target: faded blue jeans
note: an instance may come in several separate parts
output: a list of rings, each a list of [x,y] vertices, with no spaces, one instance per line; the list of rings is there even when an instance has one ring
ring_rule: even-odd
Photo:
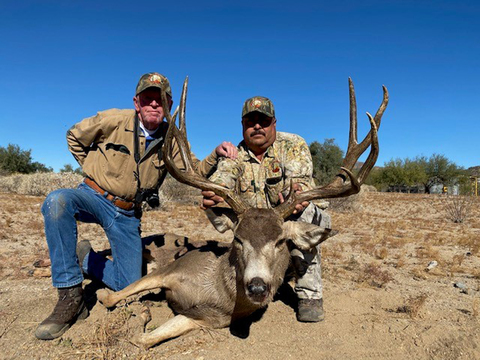
[[[107,199],[87,185],[83,183],[76,189],[59,189],[49,194],[43,204],[41,210],[44,217],[46,238],[48,244],[51,262],[53,286],[59,288],[69,287],[79,284],[84,280],[82,272],[101,281],[110,288],[117,291],[122,289],[141,277],[142,265],[142,244],[140,234],[140,219],[136,217],[134,210],[126,211],[115,206]],[[84,259],[83,263],[79,266],[76,252],[77,238],[77,221],[100,224],[104,230],[110,243],[114,262],[91,250]]]

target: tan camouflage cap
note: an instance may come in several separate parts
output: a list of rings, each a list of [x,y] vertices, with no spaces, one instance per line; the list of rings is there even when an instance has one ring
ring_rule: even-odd
[[[164,76],[156,72],[152,72],[142,75],[137,85],[135,94],[136,96],[140,93],[146,89],[150,87],[155,87],[160,89],[164,91],[172,98],[172,93],[170,85],[168,79]]]
[[[243,106],[242,113],[242,117],[252,112],[257,111],[266,115],[270,117],[275,117],[275,113],[273,104],[270,99],[260,96],[256,96],[246,100]]]

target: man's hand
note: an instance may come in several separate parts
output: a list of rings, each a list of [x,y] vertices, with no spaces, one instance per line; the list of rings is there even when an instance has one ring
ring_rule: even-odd
[[[217,146],[215,150],[217,155],[221,157],[226,157],[234,160],[236,159],[238,155],[238,151],[236,146],[235,146],[230,142],[223,141],[219,146]]]
[[[305,201],[301,203],[296,205],[293,214],[296,214],[303,211],[309,204],[309,202],[307,201]],[[300,184],[296,183],[293,184],[293,189],[294,193],[298,193],[302,192],[302,188]],[[282,203],[285,201],[282,193],[280,191],[279,195],[280,203]]]
[[[202,191],[201,193],[203,197],[203,200],[201,208],[205,210],[219,203],[224,202],[223,198],[217,195],[212,191]]]

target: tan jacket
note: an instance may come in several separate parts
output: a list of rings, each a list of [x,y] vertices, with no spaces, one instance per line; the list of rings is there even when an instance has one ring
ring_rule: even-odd
[[[87,118],[76,124],[67,132],[67,141],[69,149],[87,176],[93,179],[101,187],[112,194],[129,201],[133,200],[137,191],[137,181],[134,174],[137,169],[134,157],[134,128],[135,110],[128,110],[112,109],[100,112],[95,116]],[[163,180],[166,169],[162,159],[158,158],[158,142],[154,141],[150,145],[147,152],[145,152],[145,138],[142,132],[139,128],[139,149],[140,157],[139,168],[141,188],[150,189],[160,186],[159,181]],[[214,150],[206,159],[200,162],[192,153],[193,160],[199,174],[206,176],[216,164],[217,158]],[[180,169],[184,169],[177,144],[174,139],[174,148],[173,155],[175,163]],[[168,127],[167,123],[163,122],[161,126],[164,137]]]

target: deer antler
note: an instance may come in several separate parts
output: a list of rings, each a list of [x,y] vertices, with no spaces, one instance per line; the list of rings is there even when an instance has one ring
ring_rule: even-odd
[[[186,123],[185,119],[186,101],[188,82],[188,76],[184,82],[180,103],[172,116],[168,110],[168,102],[165,93],[161,91],[162,104],[168,124],[168,129],[164,145],[163,159],[166,167],[172,176],[180,182],[204,190],[212,191],[223,198],[229,204],[236,214],[241,214],[247,209],[246,205],[234,191],[210,181],[195,172],[186,133]],[[185,171],[180,170],[174,162],[174,144],[173,140],[174,136],[185,168]],[[176,126],[176,115],[179,114],[179,127]]]
[[[383,100],[374,118],[367,112],[368,117],[371,125],[371,129],[361,143],[357,143],[357,111],[354,87],[351,78],[349,78],[350,112],[350,121],[349,142],[346,154],[342,164],[341,171],[333,181],[328,185],[300,193],[293,193],[293,183],[291,184],[289,193],[284,202],[274,209],[279,215],[285,219],[292,214],[297,204],[307,201],[318,199],[345,197],[359,192],[361,185],[365,180],[373,167],[377,159],[379,151],[378,136],[377,132],[380,125],[381,119],[388,103],[388,92],[385,86],[383,86]],[[369,146],[371,146],[370,152],[365,162],[356,177],[351,172],[358,159]],[[350,181],[346,182],[345,172]]]

